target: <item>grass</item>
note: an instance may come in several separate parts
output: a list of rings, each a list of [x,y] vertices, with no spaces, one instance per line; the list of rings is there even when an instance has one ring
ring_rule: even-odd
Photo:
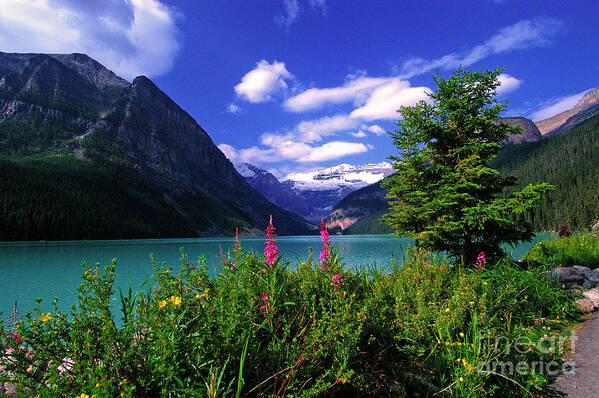
[[[414,249],[409,251],[403,267],[384,272],[376,267],[347,270],[335,251],[325,268],[312,258],[298,259],[295,267],[280,257],[272,266],[265,264],[264,257],[237,248],[223,262],[222,272],[210,278],[203,258],[193,263],[182,253],[180,273],[173,273],[166,264],[154,266],[154,275],[138,294],[120,292],[118,301],[113,300],[116,262],[104,268],[84,268],[78,303],[69,313],[33,311],[15,322],[0,326],[5,373],[0,376],[42,396],[85,394],[92,396],[326,396],[349,395],[403,396],[512,397],[533,396],[547,388],[549,380],[544,368],[514,372],[510,365],[561,362],[563,346],[548,350],[542,345],[548,341],[563,341],[579,317],[570,297],[557,286],[544,279],[539,269],[521,269],[518,264],[505,259],[481,271],[453,264],[436,254]],[[123,327],[116,327],[115,318],[121,316]]]
[[[569,267],[575,265],[587,266],[593,269],[599,267],[599,238],[593,235],[584,234],[561,239],[556,239],[539,243],[532,248],[524,260],[537,264],[546,269],[558,267]]]

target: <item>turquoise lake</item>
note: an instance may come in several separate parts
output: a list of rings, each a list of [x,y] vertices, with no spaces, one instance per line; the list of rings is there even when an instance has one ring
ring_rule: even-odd
[[[220,262],[219,244],[225,253],[233,247],[233,238],[197,238],[189,239],[110,240],[104,241],[24,242],[0,242],[0,302],[1,320],[7,320],[12,311],[14,300],[18,301],[19,312],[24,313],[33,309],[36,297],[43,298],[42,310],[49,311],[53,298],[57,296],[59,309],[67,311],[76,301],[76,292],[82,271],[81,263],[107,265],[116,257],[117,287],[121,286],[125,292],[130,284],[135,291],[153,272],[149,254],[153,253],[157,264],[165,262],[177,270],[180,263],[180,247],[192,262],[196,263],[198,256],[205,256],[210,269],[215,272]],[[369,266],[375,263],[384,266],[390,266],[393,258],[400,266],[404,252],[413,242],[405,238],[400,239],[386,235],[353,235],[349,236],[332,236],[332,242],[339,248],[341,256],[349,267]],[[321,243],[320,236],[287,236],[276,238],[282,256],[291,260],[308,255],[309,246],[313,248],[315,258],[318,258]],[[513,258],[520,259],[536,242],[552,238],[550,234],[538,234],[532,243],[524,243],[508,250]],[[243,248],[262,253],[264,248],[264,238],[241,238]]]

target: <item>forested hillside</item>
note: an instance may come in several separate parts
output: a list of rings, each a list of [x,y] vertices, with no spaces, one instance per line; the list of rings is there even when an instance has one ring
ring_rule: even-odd
[[[113,163],[96,164],[67,155],[55,155],[17,159],[6,157],[0,159],[0,240],[32,240],[51,239],[55,240],[181,237],[195,236],[209,229],[214,224],[230,228],[250,226],[247,220],[233,209],[204,193],[184,190],[166,192],[161,188],[152,184],[137,169]]]
[[[546,182],[556,186],[555,191],[549,193],[532,215],[532,220],[537,231],[554,231],[565,225],[570,230],[587,230],[596,223],[599,215],[599,115],[574,128],[559,135],[536,142],[516,145],[508,145],[491,163],[505,175],[515,175],[518,179],[517,189],[530,183]]]

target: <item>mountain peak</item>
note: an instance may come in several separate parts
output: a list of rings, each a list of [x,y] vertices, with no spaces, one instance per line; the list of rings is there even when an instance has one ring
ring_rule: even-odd
[[[564,111],[551,117],[535,122],[543,136],[552,136],[574,127],[595,115],[599,114],[599,87],[597,87],[588,91],[584,95],[573,108]]]
[[[346,188],[357,189],[376,182],[393,173],[393,169],[391,163],[385,162],[379,163],[370,163],[358,165],[352,165],[345,163],[331,167],[304,172],[299,172],[288,174],[282,181],[292,183],[294,190],[337,190]]]
[[[522,129],[522,133],[515,135],[510,135],[507,140],[509,143],[518,144],[524,142],[535,142],[541,139],[542,135],[535,123],[528,119],[523,117],[506,117],[500,119],[500,123],[505,124],[512,125],[519,125]]]
[[[82,76],[100,90],[104,90],[108,87],[125,87],[129,85],[127,81],[118,76],[113,72],[105,67],[97,61],[85,54],[79,53],[73,53],[71,54],[52,54],[50,56],[76,72]]]

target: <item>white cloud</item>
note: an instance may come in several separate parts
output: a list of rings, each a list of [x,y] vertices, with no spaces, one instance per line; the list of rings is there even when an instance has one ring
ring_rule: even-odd
[[[123,77],[130,79],[138,75],[158,76],[166,72],[173,66],[174,60],[181,46],[179,30],[176,25],[180,15],[177,11],[158,0],[117,0],[103,1],[47,0],[28,1],[18,0],[1,0],[0,27],[0,47],[4,52],[85,53]]]
[[[339,104],[356,101],[357,99],[366,95],[376,87],[388,81],[388,78],[375,78],[360,76],[347,81],[343,86],[328,88],[312,88],[286,100],[283,105],[285,109],[292,112],[302,112],[317,109],[327,104]]]
[[[300,122],[296,127],[297,135],[302,142],[309,142],[320,141],[323,136],[328,136],[340,131],[349,130],[357,127],[358,123],[357,121],[350,118],[345,115],[337,115],[329,117],[324,117],[319,119]]]
[[[274,133],[268,132],[261,135],[261,144],[269,146],[276,146],[283,142],[290,141],[305,143],[312,143],[317,141],[321,141],[323,137],[330,136],[342,131],[347,131],[355,128],[359,125],[358,121],[345,115],[333,115],[335,116],[325,117],[318,119],[303,121],[299,123],[290,131],[282,133]]]
[[[257,64],[256,68],[247,73],[242,77],[241,82],[234,87],[234,89],[238,96],[252,103],[266,102],[272,99],[274,95],[287,90],[288,86],[285,80],[293,79],[293,75],[287,71],[284,62],[280,62],[274,61],[272,64],[265,60],[261,60]]]
[[[386,132],[381,126],[374,124],[376,125],[366,126],[364,124],[362,128],[364,128],[373,133],[380,136],[381,135],[385,134]]]
[[[497,90],[499,95],[507,93],[518,89],[522,82],[522,81],[509,75],[505,74],[500,74],[498,78],[501,84]]]
[[[547,18],[538,18],[529,20],[523,20],[501,29],[487,41],[462,53],[451,53],[431,60],[415,57],[404,62],[401,68],[401,78],[409,78],[437,68],[444,69],[455,69],[461,66],[469,66],[481,60],[490,55],[497,54],[509,51],[549,45],[554,36],[561,32],[563,28],[563,23],[557,19]]]
[[[570,109],[574,107],[580,100],[588,90],[572,95],[559,98],[551,101],[551,105],[545,105],[540,109],[530,115],[530,119],[534,121],[539,121],[553,116]]]
[[[227,158],[233,162],[237,160],[238,156],[237,150],[232,146],[228,144],[222,144],[218,145],[218,147],[223,153]]]
[[[369,150],[367,146],[361,143],[340,141],[332,141],[319,146],[314,146],[301,142],[290,140],[275,143],[265,148],[254,146],[247,148],[237,149],[227,144],[221,144],[218,146],[231,161],[253,163],[251,164],[270,163],[291,160],[296,162],[303,163],[317,162],[335,159],[351,155],[365,152]]]
[[[430,90],[425,87],[410,87],[409,82],[395,78],[375,89],[370,96],[364,105],[356,109],[350,113],[350,117],[363,120],[398,119],[397,110],[402,106],[410,106],[416,104],[419,100],[424,100],[429,97],[425,94]]]
[[[297,160],[300,162],[316,162],[330,160],[354,154],[366,152],[368,149],[364,144],[360,143],[333,141],[318,147],[311,148],[310,152]]]
[[[229,113],[236,114],[242,112],[242,108],[238,106],[238,105],[234,103],[230,103],[227,108],[227,112]]]
[[[291,25],[299,20],[300,12],[300,8],[298,0],[283,0],[285,8],[285,14],[279,14],[275,15],[274,20],[276,23],[288,29]]]

